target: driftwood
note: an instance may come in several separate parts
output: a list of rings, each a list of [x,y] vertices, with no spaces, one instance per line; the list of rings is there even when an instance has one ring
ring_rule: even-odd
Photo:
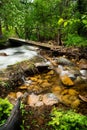
[[[0,127],[0,130],[21,130],[20,127],[21,122],[20,115],[20,102],[21,98],[18,98],[17,102],[12,111],[10,116],[7,120],[5,124]]]
[[[82,101],[87,102],[87,97],[80,95],[79,96],[79,97]]]

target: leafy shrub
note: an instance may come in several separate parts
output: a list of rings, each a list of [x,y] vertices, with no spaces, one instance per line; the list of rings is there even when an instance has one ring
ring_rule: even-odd
[[[4,124],[6,120],[10,115],[10,111],[12,110],[13,106],[8,100],[9,99],[4,99],[0,98],[0,125]]]
[[[65,44],[68,46],[74,45],[75,46],[87,46],[87,39],[84,38],[76,34],[68,34],[67,39],[65,39]]]
[[[56,108],[54,109],[53,110],[51,114],[51,118],[52,120],[47,124],[53,127],[53,130],[87,130],[87,117],[83,115],[81,115],[77,113],[73,112],[75,111],[67,110],[69,111],[57,110]]]

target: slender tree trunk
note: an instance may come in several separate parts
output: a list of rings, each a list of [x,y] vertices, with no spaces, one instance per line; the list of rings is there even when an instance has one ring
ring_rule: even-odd
[[[0,37],[2,37],[2,31],[1,20],[0,23]]]
[[[58,45],[62,46],[61,34],[61,30],[59,28],[58,30]]]

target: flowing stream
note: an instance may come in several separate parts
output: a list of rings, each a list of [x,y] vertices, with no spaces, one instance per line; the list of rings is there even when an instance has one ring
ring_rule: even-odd
[[[37,55],[37,48],[36,47],[32,47],[27,45],[23,45],[19,47],[17,47],[4,49],[0,50],[0,54],[3,53],[4,53],[8,56],[2,56],[1,54],[0,59],[0,69],[5,68],[9,65],[12,65],[18,62],[25,60],[30,59]]]

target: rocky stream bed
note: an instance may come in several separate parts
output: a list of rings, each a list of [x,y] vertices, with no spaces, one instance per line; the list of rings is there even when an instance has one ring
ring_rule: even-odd
[[[0,70],[0,97],[4,98],[8,98],[11,103],[15,104],[17,98],[21,96],[25,96],[22,100],[23,104],[25,105],[24,108],[25,111],[22,118],[23,124],[25,130],[46,130],[51,129],[47,124],[47,123],[50,119],[50,113],[52,109],[54,106],[60,109],[60,108],[65,110],[68,109],[72,109],[77,110],[75,111],[84,115],[87,115],[87,60],[85,57],[83,60],[82,56],[80,59],[71,57],[65,55],[59,56],[61,55],[53,56],[51,52],[47,53],[46,52],[46,51],[41,50],[40,55],[36,56],[33,58],[29,60],[25,60],[13,65],[9,65],[6,69]]]

